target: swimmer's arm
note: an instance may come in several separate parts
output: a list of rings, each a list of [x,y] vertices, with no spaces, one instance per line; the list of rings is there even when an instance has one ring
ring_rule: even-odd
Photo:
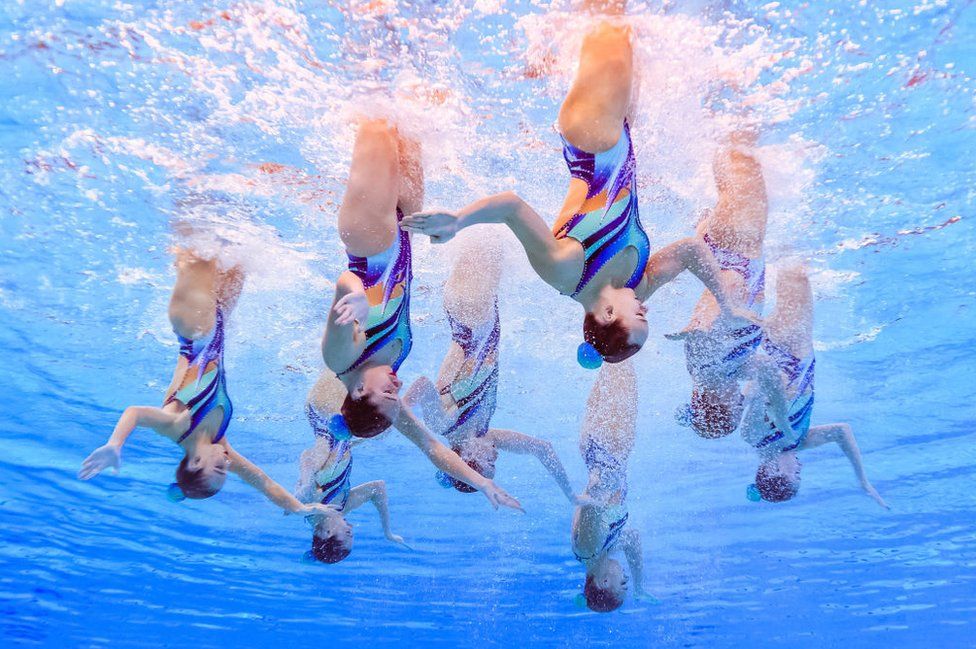
[[[88,480],[108,468],[119,469],[121,465],[121,449],[137,426],[147,427],[165,437],[175,440],[185,431],[189,424],[189,411],[177,413],[165,411],[160,408],[145,406],[129,406],[123,412],[106,444],[94,450],[84,461],[77,475],[79,479]]]
[[[359,356],[365,343],[365,339],[360,339],[360,323],[364,323],[368,313],[368,304],[362,282],[349,271],[342,273],[337,281],[334,299],[330,308],[326,326],[321,345],[323,360],[328,367],[336,372],[344,371],[353,360]]]
[[[248,484],[260,492],[270,501],[284,510],[288,513],[299,513],[310,514],[319,513],[325,506],[318,503],[304,504],[271,478],[261,469],[236,451],[228,443],[223,442],[230,459],[229,470],[237,475]]]
[[[573,545],[577,553],[583,556],[592,557],[599,551],[602,539],[598,538],[597,530],[599,529],[600,507],[590,503],[577,506],[573,522]]]
[[[367,502],[371,502],[377,510],[386,540],[406,546],[402,537],[393,533],[391,527],[387,493],[384,480],[376,480],[356,486],[351,491],[344,511],[349,512],[363,505]]]
[[[433,382],[425,376],[420,376],[410,387],[404,397],[404,404],[409,408],[420,407],[424,422],[431,430],[438,431],[446,430],[445,414],[441,405],[440,396]]]
[[[478,200],[454,214],[443,212],[424,212],[412,215],[402,220],[402,227],[410,231],[430,235],[433,241],[448,240],[461,229],[478,224],[504,224],[513,232],[523,247],[534,269],[546,281],[555,281],[561,259],[561,246],[541,216],[514,192],[508,191]]]
[[[644,587],[643,572],[642,546],[639,531],[632,528],[628,528],[621,534],[622,547],[630,569],[631,575],[635,584],[634,589],[634,594],[636,598],[645,595]]]
[[[304,451],[301,456],[300,461],[300,473],[298,482],[296,485],[294,494],[297,500],[304,503],[308,503],[314,500],[315,483],[313,479],[315,471],[315,467],[312,460],[314,447]]]
[[[185,373],[188,366],[188,362],[185,357],[179,356],[177,363],[174,369],[173,375],[170,383],[166,389],[164,395],[164,403],[170,399],[175,393],[179,389],[179,385]]]
[[[791,431],[792,429],[789,419],[789,406],[785,397],[781,373],[773,360],[765,356],[757,356],[750,362],[755,369],[755,377],[768,405],[767,415],[774,425],[781,431]]]
[[[468,484],[483,493],[496,509],[501,505],[523,511],[519,502],[494,483],[469,467],[459,456],[433,436],[407,408],[401,408],[394,425],[397,430],[417,446],[437,468],[454,478]]]
[[[527,453],[535,456],[551,475],[568,500],[573,504],[577,504],[577,497],[574,493],[565,469],[550,442],[514,431],[505,429],[491,429],[489,433],[496,446],[500,450],[521,454]]]
[[[648,261],[645,269],[643,286],[639,288],[638,298],[644,301],[687,269],[695,275],[715,297],[722,311],[729,311],[731,303],[720,280],[720,270],[702,238],[694,235],[674,242],[652,255]]]
[[[831,442],[837,443],[849,460],[862,489],[880,505],[886,509],[890,509],[867,478],[863,465],[861,454],[855,437],[849,424],[839,423],[811,427],[801,443],[797,448],[798,451],[809,449]]]

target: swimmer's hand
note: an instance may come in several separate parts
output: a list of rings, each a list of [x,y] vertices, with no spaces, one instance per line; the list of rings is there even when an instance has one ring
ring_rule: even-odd
[[[583,493],[583,494],[574,495],[573,500],[573,504],[580,507],[585,506],[598,506],[602,504],[587,494]]]
[[[646,592],[641,584],[637,584],[634,589],[633,594],[634,599],[640,601],[655,605],[660,604],[660,600],[654,596]]]
[[[861,485],[864,491],[879,504],[879,505],[888,510],[890,510],[890,508],[883,499],[874,487],[869,482],[865,480]]]
[[[393,532],[388,532],[384,535],[386,539],[396,544],[400,545],[409,550],[413,550],[413,548],[405,542],[402,536],[391,533]]]
[[[400,227],[409,232],[428,235],[433,243],[443,243],[453,238],[459,230],[459,216],[453,213],[442,211],[430,211],[428,212],[419,212],[406,217],[400,222]]]
[[[83,462],[82,466],[77,475],[80,480],[89,480],[103,471],[108,468],[113,468],[116,475],[121,465],[121,447],[113,444],[105,444],[92,452]]]
[[[348,325],[354,322],[362,323],[366,321],[369,310],[369,306],[365,292],[361,291],[357,291],[346,294],[338,300],[333,308],[335,315],[335,323],[342,326]]]
[[[717,318],[714,324],[714,328],[721,331],[728,331],[751,325],[765,326],[761,318],[751,311],[741,306],[732,306],[723,310],[719,318]]]
[[[486,479],[484,484],[478,489],[489,501],[496,510],[501,506],[508,507],[519,511],[525,513],[518,500],[511,496],[505,491],[491,480]]]
[[[312,525],[316,524],[322,517],[329,517],[341,514],[334,506],[321,503],[311,503],[307,504],[303,504],[301,508],[295,511],[294,513],[306,516],[306,522]]]
[[[667,340],[678,341],[687,339],[706,335],[706,332],[700,329],[690,329],[667,334],[663,335]]]

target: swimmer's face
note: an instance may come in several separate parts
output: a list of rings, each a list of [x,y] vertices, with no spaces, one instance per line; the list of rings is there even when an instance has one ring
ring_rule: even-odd
[[[395,420],[401,406],[399,393],[402,383],[389,365],[370,367],[363,371],[360,385],[357,388],[357,398],[364,396],[368,398],[369,402],[391,421]]]
[[[187,466],[191,471],[202,470],[207,477],[210,487],[217,492],[225,483],[230,463],[230,459],[226,447],[221,444],[211,444],[205,448],[201,450],[200,454],[190,458]]]
[[[623,600],[627,592],[628,588],[629,579],[621,564],[614,559],[607,559],[602,565],[601,569],[594,574],[594,582],[598,587],[612,591],[619,599]]]
[[[768,462],[771,466],[771,471],[772,475],[780,476],[794,484],[798,484],[800,480],[801,465],[795,451],[787,451],[779,454]]]
[[[642,346],[648,337],[648,322],[646,317],[647,309],[638,299],[633,289],[621,288],[606,292],[604,303],[598,311],[598,318],[602,324],[609,324],[613,322],[618,322],[629,331],[629,343],[633,345]]]
[[[333,538],[345,546],[351,546],[353,538],[353,530],[352,526],[340,513],[334,515],[323,517],[316,525],[314,534],[322,538]]]

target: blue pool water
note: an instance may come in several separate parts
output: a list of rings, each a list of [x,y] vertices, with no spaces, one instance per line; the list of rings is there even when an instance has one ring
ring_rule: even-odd
[[[661,337],[682,325],[699,288],[687,278],[653,298],[651,340],[637,360],[641,391],[638,443],[630,462],[631,521],[643,532],[648,587],[661,603],[628,602],[617,614],[597,615],[573,606],[584,577],[569,548],[570,507],[529,458],[502,458],[496,480],[520,498],[528,513],[493,512],[481,498],[442,490],[419,452],[392,435],[357,449],[354,480],[386,479],[394,525],[416,551],[387,545],[373,516],[355,513],[356,548],[348,561],[328,567],[301,564],[310,531],[234,479],[214,500],[172,504],[163,496],[179,454],[170,443],[139,431],[126,450],[122,472],[82,484],[73,477],[83,457],[106,437],[126,404],[158,402],[177,350],[165,313],[172,281],[169,218],[188,214],[212,224],[227,255],[248,265],[248,283],[228,335],[228,373],[235,409],[232,443],[287,487],[297,479],[297,459],[312,437],[302,413],[305,393],[320,369],[318,342],[331,285],[343,261],[334,225],[357,112],[396,111],[427,144],[428,204],[455,207],[485,192],[514,187],[552,218],[564,190],[565,175],[552,122],[573,61],[574,22],[532,2],[351,3],[356,11],[300,0],[229,1],[9,0],[0,7],[0,341],[5,352],[0,463],[0,643],[48,646],[255,646],[336,643],[343,646],[618,646],[963,647],[976,645],[976,533],[972,487],[976,463],[976,281],[974,217],[976,174],[976,8],[970,0],[632,3],[640,46],[641,106],[634,127],[646,224],[656,247],[691,229],[695,212],[714,200],[707,170],[713,131],[700,109],[708,75],[733,75],[749,87],[767,123],[762,152],[772,203],[768,249],[772,263],[793,255],[810,258],[817,300],[818,394],[814,422],[850,421],[858,436],[869,475],[892,508],[884,512],[859,491],[845,459],[833,448],[807,453],[801,495],[788,505],[750,504],[744,496],[756,459],[736,438],[706,443],[675,424],[671,413],[689,391],[680,348]],[[575,439],[592,375],[573,363],[579,309],[536,281],[515,249],[505,259],[499,424],[551,439],[577,485],[585,478]],[[416,240],[415,351],[401,373],[407,381],[434,370],[449,339],[439,292],[455,250]],[[425,109],[378,96],[377,87],[415,95],[419,79],[433,98]],[[531,72],[548,59],[548,74]]]

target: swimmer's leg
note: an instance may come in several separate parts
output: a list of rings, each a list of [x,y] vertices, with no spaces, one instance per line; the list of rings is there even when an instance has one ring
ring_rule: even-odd
[[[406,216],[420,211],[423,207],[425,192],[425,180],[422,162],[420,142],[400,135],[398,139],[399,163],[400,180],[398,192],[398,206]]]
[[[456,260],[444,289],[444,308],[447,314],[472,329],[476,329],[494,318],[494,310],[502,268],[502,249],[499,241],[493,238],[487,239],[469,237]]]
[[[638,396],[635,371],[631,360],[613,364],[604,363],[600,368],[598,377],[591,390],[588,400],[580,437],[580,453],[585,456],[586,440],[591,437],[600,443],[620,461],[625,464],[633,447],[636,433],[637,409],[637,400]]]
[[[339,234],[349,253],[361,257],[367,257],[383,251],[392,245],[397,227],[396,210],[400,189],[400,177],[399,146],[395,127],[384,120],[364,120],[360,125],[354,146],[349,176],[339,213],[338,222]]]
[[[762,255],[768,215],[768,198],[761,164],[752,152],[753,132],[744,130],[732,133],[726,143],[717,150],[713,162],[713,171],[718,191],[718,203],[698,229],[700,234],[707,234],[716,245],[741,254],[749,258],[757,258]]]
[[[766,322],[767,335],[775,343],[784,347],[800,359],[813,352],[813,296],[807,269],[801,263],[779,269],[777,277],[775,310]]]
[[[208,260],[202,259],[188,249],[178,249],[175,263],[177,275],[168,310],[170,321],[174,330],[178,335],[191,339],[197,339],[209,333],[215,325],[217,298],[216,286],[217,278],[217,262],[212,259]]]
[[[618,142],[631,102],[633,71],[633,54],[629,29],[604,22],[593,28],[583,40],[577,74],[560,110],[558,120],[560,132],[573,145],[582,150],[595,153],[610,149]],[[624,3],[589,2],[590,9],[609,14],[622,12]]]

